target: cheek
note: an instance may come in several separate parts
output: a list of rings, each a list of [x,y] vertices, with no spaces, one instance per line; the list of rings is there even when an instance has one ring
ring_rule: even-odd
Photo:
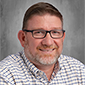
[[[59,47],[58,51],[60,52],[58,53],[61,53],[63,48],[63,39],[57,39],[55,42],[58,47]]]
[[[38,40],[34,39],[30,39],[32,40],[29,40],[29,49],[32,54],[35,55],[37,46],[39,46],[40,42],[40,40],[36,39]]]

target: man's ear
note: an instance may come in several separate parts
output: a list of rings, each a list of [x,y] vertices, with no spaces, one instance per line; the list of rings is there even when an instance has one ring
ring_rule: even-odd
[[[25,41],[25,31],[24,33],[21,29],[18,33],[18,38],[22,46],[23,47],[24,47]]]

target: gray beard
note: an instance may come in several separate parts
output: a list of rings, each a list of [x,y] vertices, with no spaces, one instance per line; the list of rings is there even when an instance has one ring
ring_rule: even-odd
[[[57,62],[58,59],[60,55],[57,53],[53,56],[53,57],[52,59],[52,55],[43,55],[43,56],[37,53],[36,53],[34,57],[31,52],[29,50],[29,46],[26,45],[24,50],[25,52],[26,57],[32,62],[38,63],[44,65],[51,65]]]

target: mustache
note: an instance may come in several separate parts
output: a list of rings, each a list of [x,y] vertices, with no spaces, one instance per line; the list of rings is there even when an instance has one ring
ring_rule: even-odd
[[[56,45],[49,45],[51,46],[45,45],[41,45],[43,46],[39,46],[37,47],[38,51],[40,49],[57,49],[60,48]]]

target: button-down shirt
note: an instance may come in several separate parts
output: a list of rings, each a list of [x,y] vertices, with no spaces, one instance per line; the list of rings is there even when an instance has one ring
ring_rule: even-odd
[[[51,77],[51,79],[49,82],[44,72],[40,71],[39,69],[35,67],[35,65],[28,60],[25,56],[24,51],[22,51],[16,54],[11,55],[6,58],[0,62],[0,85],[85,85],[85,65],[83,64],[79,61],[71,57],[63,55],[60,55],[59,59],[58,60],[59,63],[58,63],[55,64],[54,70]],[[57,70],[58,68],[58,64],[59,64],[60,68],[61,69]]]

